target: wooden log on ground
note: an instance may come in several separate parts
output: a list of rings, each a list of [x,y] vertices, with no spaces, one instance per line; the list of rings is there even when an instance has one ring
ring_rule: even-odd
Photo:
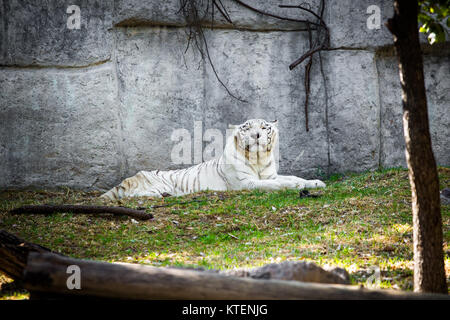
[[[103,214],[105,213],[117,215],[126,215],[141,220],[147,220],[153,218],[153,215],[145,212],[145,210],[140,210],[129,208],[124,207],[104,206],[80,205],[26,205],[9,211],[10,214],[51,214],[59,212],[69,212],[77,214]]]
[[[31,252],[38,252],[42,253],[52,251],[36,244],[30,243],[3,230],[0,230],[0,271],[4,273],[15,280],[21,280],[23,276],[23,272],[27,264],[28,254]]]
[[[409,293],[387,290],[369,290],[353,286],[320,284],[278,280],[259,280],[227,276],[223,274],[171,268],[160,268],[133,264],[111,263],[73,259],[59,256],[51,253],[37,253],[31,252],[25,272],[24,287],[32,292],[53,293],[67,295],[128,299],[250,299],[268,300],[273,299],[450,299],[445,295],[440,295]],[[67,284],[68,278],[74,275],[67,273],[67,268],[72,265],[80,267],[80,289],[68,289]]]
[[[327,270],[320,267],[311,262],[307,262],[285,261],[287,262],[269,264],[264,266],[250,269],[216,270],[195,269],[198,271],[216,272],[229,276],[246,277],[257,279],[297,280],[295,281],[326,283],[349,284],[349,277],[346,271],[340,268],[336,268]],[[50,250],[41,246],[28,242],[0,229],[0,270],[7,274],[14,279],[21,280],[28,256],[29,251],[44,252],[51,252]]]

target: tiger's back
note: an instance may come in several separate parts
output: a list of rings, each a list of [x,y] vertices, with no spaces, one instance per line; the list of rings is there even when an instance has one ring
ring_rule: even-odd
[[[165,193],[174,196],[179,196],[206,190],[224,191],[228,190],[227,182],[223,172],[221,162],[221,158],[204,162],[185,169],[181,169],[165,171],[158,170],[150,171],[140,171],[137,174],[122,181],[123,182],[101,196],[113,200],[125,197],[137,197],[141,196],[156,197],[162,197]]]

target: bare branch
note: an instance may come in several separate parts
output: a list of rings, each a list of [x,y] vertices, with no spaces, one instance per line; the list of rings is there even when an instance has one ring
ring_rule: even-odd
[[[10,214],[51,214],[59,212],[69,212],[77,214],[99,214],[108,213],[116,215],[127,215],[137,219],[143,220],[147,220],[153,218],[153,214],[148,214],[143,210],[138,210],[130,208],[122,207],[101,206],[83,205],[26,205],[9,211]]]
[[[309,23],[316,26],[320,27],[322,25],[317,23],[306,20],[294,19],[295,18],[284,17],[267,12],[261,10],[251,6],[245,3],[240,0],[234,0],[234,1],[247,8],[260,14],[272,17],[278,19],[283,20],[296,22],[303,23]]]
[[[315,53],[319,51],[325,49],[322,47],[319,47],[312,49],[308,51],[298,59],[292,63],[289,67],[290,70],[294,69],[295,67],[301,63],[307,58],[311,56]]]

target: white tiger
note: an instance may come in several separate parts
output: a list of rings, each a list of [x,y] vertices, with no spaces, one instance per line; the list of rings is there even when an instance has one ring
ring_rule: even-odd
[[[295,189],[326,187],[321,180],[307,180],[294,176],[283,176],[277,174],[273,151],[278,141],[277,121],[270,122],[260,119],[251,119],[240,125],[230,126],[233,131],[228,139],[223,153],[219,158],[201,163],[190,168],[167,171],[140,171],[136,175],[126,179],[119,185],[104,193],[101,197],[113,200],[125,197],[137,197],[141,196],[156,197],[161,197],[166,194],[178,196],[205,190],[213,190],[218,191],[252,189],[273,190],[279,190],[284,188]]]

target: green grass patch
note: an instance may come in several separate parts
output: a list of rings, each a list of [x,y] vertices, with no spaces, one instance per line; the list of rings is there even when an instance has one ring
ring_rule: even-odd
[[[67,189],[52,191],[0,191],[0,227],[27,240],[47,247],[55,251],[75,258],[147,264],[157,266],[182,266],[224,269],[240,267],[253,267],[286,260],[309,260],[321,265],[332,265],[346,268],[351,275],[352,283],[365,285],[368,278],[373,272],[370,268],[377,265],[381,270],[381,287],[411,290],[413,273],[412,228],[410,193],[407,171],[399,168],[358,174],[334,175],[327,181],[327,189],[310,191],[314,194],[320,194],[318,198],[300,198],[297,191],[289,190],[274,192],[250,191],[228,192],[204,192],[186,196],[161,199],[147,198],[126,199],[109,204],[133,207],[146,207],[154,216],[153,220],[137,222],[128,217],[81,215],[62,213],[48,216],[36,215],[9,215],[8,210],[27,204],[105,204],[98,198],[99,192],[81,192]],[[6,276],[0,274],[0,299],[21,299],[27,297],[27,292],[14,287]],[[450,275],[450,254],[448,245],[450,238],[450,207],[442,206],[446,271]],[[441,189],[450,185],[450,168],[439,168]],[[152,205],[171,204],[166,207],[151,209]]]

